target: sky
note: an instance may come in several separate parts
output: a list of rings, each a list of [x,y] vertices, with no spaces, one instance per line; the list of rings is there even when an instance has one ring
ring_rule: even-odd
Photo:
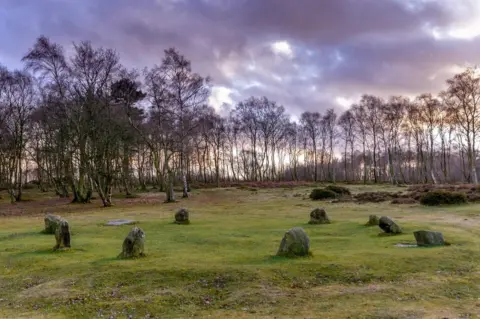
[[[22,68],[21,58],[34,43],[38,36],[44,35],[68,49],[74,42],[89,40],[95,45],[117,49],[124,65],[141,69],[161,63],[164,48],[175,47],[191,61],[195,72],[212,77],[214,85],[209,103],[220,111],[224,103],[232,105],[251,96],[265,96],[281,104],[295,118],[305,111],[323,111],[332,107],[340,112],[359,99],[362,94],[373,94],[385,97],[402,94],[413,97],[424,92],[438,93],[445,88],[445,80],[466,67],[480,62],[480,0],[0,0],[0,63],[10,68]]]

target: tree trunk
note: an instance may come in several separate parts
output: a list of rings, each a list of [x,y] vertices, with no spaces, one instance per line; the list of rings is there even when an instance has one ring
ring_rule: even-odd
[[[188,198],[189,197],[188,190],[188,186],[187,179],[185,174],[182,175],[183,189],[183,193],[182,197],[184,198]]]
[[[168,176],[167,181],[168,185],[166,185],[166,199],[165,203],[172,203],[176,202],[175,194],[174,189],[174,173],[170,171],[168,174]]]

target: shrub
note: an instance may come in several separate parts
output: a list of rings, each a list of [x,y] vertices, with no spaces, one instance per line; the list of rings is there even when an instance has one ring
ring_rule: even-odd
[[[363,192],[365,193],[360,193],[356,195],[355,194],[355,199],[359,202],[366,202],[377,203],[387,201],[392,199],[393,197],[393,193],[385,192]]]
[[[31,190],[36,188],[38,187],[34,184],[32,183],[28,183],[23,185],[22,184],[22,188],[25,190]]]
[[[350,190],[348,188],[341,186],[334,185],[330,185],[325,188],[327,190],[329,190],[339,195],[346,196],[350,196],[351,194]]]
[[[457,192],[439,191],[433,191],[425,194],[419,199],[422,205],[433,206],[444,205],[461,204],[467,202],[467,198],[465,194]]]
[[[407,198],[401,197],[397,198],[394,198],[391,202],[391,204],[400,204],[398,205],[407,204],[416,204],[417,202],[414,198],[410,198],[406,197]]]
[[[316,200],[333,199],[337,197],[337,193],[327,189],[313,189],[310,195],[310,197],[312,200]]]

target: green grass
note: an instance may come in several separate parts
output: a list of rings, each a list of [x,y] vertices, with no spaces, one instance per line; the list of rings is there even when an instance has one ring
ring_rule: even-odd
[[[72,247],[71,251],[51,252],[55,242],[53,235],[42,235],[43,216],[0,218],[0,317],[49,318],[129,318],[184,318],[188,317],[235,318],[460,318],[473,318],[480,313],[480,205],[433,208],[417,206],[397,206],[388,204],[322,203],[294,197],[296,193],[309,194],[310,188],[246,191],[234,189],[217,189],[196,191],[190,199],[174,204],[147,204],[135,206],[91,209],[62,215],[71,223]],[[146,257],[135,260],[120,260],[115,257],[120,253],[123,240],[133,226],[108,227],[102,226],[108,219],[136,219],[146,234]],[[274,256],[285,231],[294,226],[303,226],[310,238],[313,257],[289,259]],[[421,229],[442,231],[451,246],[435,248],[396,248],[395,243],[414,243],[413,231]],[[394,236],[379,236],[380,228],[364,226],[370,214],[390,215],[402,226],[405,234]],[[308,225],[310,210],[322,205],[333,222],[329,225]],[[191,225],[173,225],[174,214],[180,206],[190,209]],[[347,186],[354,192],[375,190],[372,186]],[[392,191],[400,191],[399,187],[391,187]]]

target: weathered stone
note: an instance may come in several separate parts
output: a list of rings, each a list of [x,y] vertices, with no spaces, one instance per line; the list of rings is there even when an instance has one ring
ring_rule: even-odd
[[[330,221],[327,215],[325,210],[322,208],[315,208],[310,214],[310,219],[309,224],[330,224]]]
[[[61,217],[56,215],[49,214],[47,215],[46,215],[44,219],[45,227],[44,232],[47,234],[55,234],[56,230],[62,219]]]
[[[367,226],[378,226],[379,224],[379,219],[377,215],[371,215],[369,216],[369,220],[366,225]]]
[[[190,223],[189,218],[189,213],[187,209],[183,208],[181,208],[175,215],[175,223],[178,224],[188,224]]]
[[[136,258],[144,256],[144,248],[145,234],[143,230],[138,227],[134,227],[129,233],[123,242],[122,251],[118,257],[121,258]]]
[[[68,222],[64,219],[61,219],[55,232],[56,245],[54,246],[53,250],[57,250],[63,248],[70,248],[70,230]]]
[[[442,232],[425,231],[421,230],[423,231],[418,231],[414,232],[414,235],[418,246],[440,246],[445,245],[445,244]]]
[[[112,220],[106,223],[105,226],[113,226],[128,225],[132,225],[137,223],[137,221],[131,220],[117,219],[119,220]]]
[[[402,230],[400,226],[393,221],[390,217],[382,216],[379,221],[379,226],[385,233],[398,234],[402,233]]]
[[[298,227],[294,227],[286,232],[282,240],[279,248],[277,254],[277,256],[293,257],[298,256],[306,256],[309,254],[310,244],[309,238],[303,228]]]

